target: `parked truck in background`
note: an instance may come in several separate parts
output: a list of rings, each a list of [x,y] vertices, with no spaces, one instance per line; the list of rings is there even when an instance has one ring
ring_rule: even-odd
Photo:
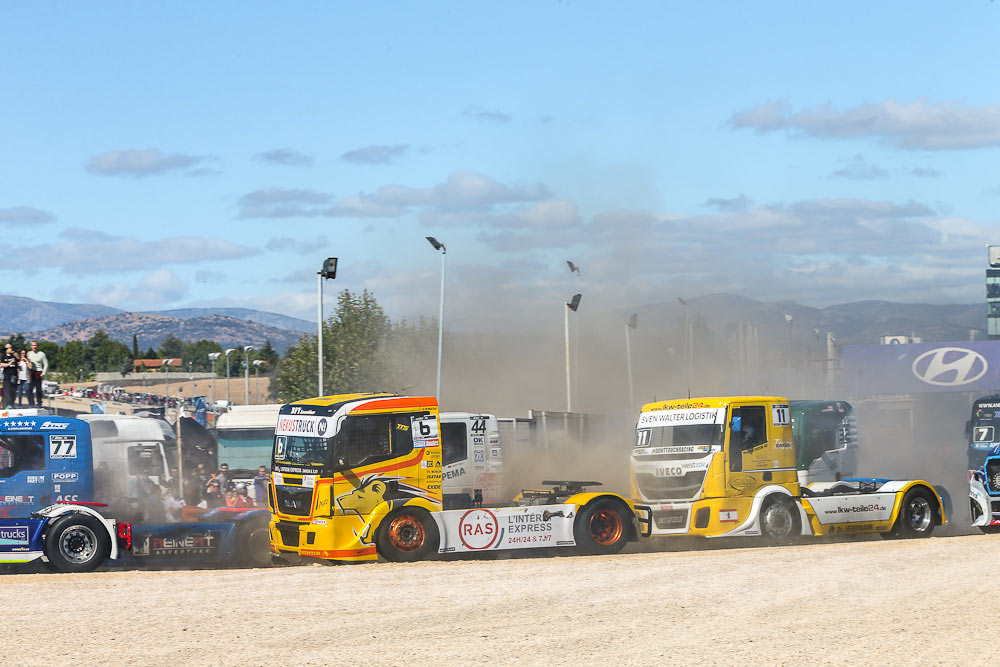
[[[612,493],[587,492],[597,482],[550,482],[554,489],[522,492],[516,506],[443,510],[442,477],[443,464],[437,401],[434,397],[411,397],[388,394],[350,394],[302,400],[282,407],[276,428],[270,494],[272,550],[281,558],[309,557],[335,561],[371,561],[381,557],[391,561],[416,561],[438,554],[545,547],[564,547],[587,553],[613,553],[640,536],[640,516],[631,501]]]
[[[937,490],[924,480],[848,479],[800,484],[789,400],[771,396],[732,396],[661,401],[645,405],[640,412],[631,459],[631,477],[633,496],[652,508],[652,531],[653,536],[694,535],[707,537],[760,536],[773,542],[786,541],[801,535],[864,533],[914,537],[927,536],[947,519],[944,506]]]

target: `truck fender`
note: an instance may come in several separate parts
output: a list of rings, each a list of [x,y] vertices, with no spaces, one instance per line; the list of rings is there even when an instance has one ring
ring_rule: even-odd
[[[95,518],[100,521],[107,531],[110,539],[111,547],[109,558],[115,560],[119,558],[119,551],[117,542],[116,527],[116,522],[112,519],[106,518],[93,508],[88,506],[71,504],[54,504],[33,513],[37,516],[50,519],[47,525],[52,522],[51,520],[59,517],[65,514],[72,513],[86,514]]]
[[[778,485],[767,485],[755,492],[748,518],[740,525],[730,531],[714,537],[728,537],[747,534],[754,535],[760,535],[759,515],[765,501],[770,497],[777,495],[785,496],[798,510],[802,535],[812,535],[812,529],[806,512],[800,501],[785,487]]]
[[[953,509],[952,501],[948,492],[942,485],[934,485],[933,489],[937,492],[942,504],[942,525],[951,520]]]
[[[988,526],[992,520],[992,514],[989,496],[983,484],[978,478],[973,478],[969,484],[970,512],[972,503],[979,507],[980,512],[979,516],[972,521],[972,526]]]

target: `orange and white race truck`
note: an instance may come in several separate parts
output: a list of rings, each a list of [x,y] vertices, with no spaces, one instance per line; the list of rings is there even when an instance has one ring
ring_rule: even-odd
[[[544,482],[554,489],[522,492],[512,506],[482,506],[444,511],[442,500],[442,453],[437,401],[434,397],[413,397],[388,394],[346,394],[309,399],[282,406],[276,427],[269,495],[272,552],[280,558],[310,557],[335,561],[372,561],[380,556],[389,561],[416,561],[438,554],[550,547],[573,549],[583,553],[615,553],[648,530],[648,518],[622,495],[587,491],[598,482]]]
[[[731,396],[660,401],[643,406],[637,423],[635,444],[631,456],[632,495],[652,510],[652,536],[691,535],[707,537],[759,536],[776,543],[804,535],[879,533],[886,536],[924,537],[947,520],[940,493],[927,481],[854,478],[799,484],[789,400],[771,396]]]

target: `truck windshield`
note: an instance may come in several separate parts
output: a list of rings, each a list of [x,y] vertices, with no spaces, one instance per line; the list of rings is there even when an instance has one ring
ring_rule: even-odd
[[[298,465],[320,466],[326,463],[330,440],[325,438],[282,435],[275,438],[274,457],[274,463]]]
[[[701,445],[719,445],[723,444],[724,427],[720,424],[690,424],[692,425],[661,426],[637,430],[635,447],[663,447]]]

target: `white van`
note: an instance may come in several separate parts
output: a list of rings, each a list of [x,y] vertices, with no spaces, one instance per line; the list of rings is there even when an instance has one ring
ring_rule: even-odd
[[[78,418],[89,423],[91,430],[94,472],[94,493],[96,498],[108,503],[117,509],[127,506],[129,498],[133,495],[135,476],[144,473],[163,487],[171,482],[170,467],[164,447],[171,429],[164,420],[127,415],[80,414]]]
[[[495,505],[508,499],[500,497],[503,491],[502,476],[502,461],[499,428],[495,415],[461,412],[443,412],[439,414],[441,428],[442,464],[442,491],[444,498],[445,509],[473,507],[476,501],[489,505]]]

